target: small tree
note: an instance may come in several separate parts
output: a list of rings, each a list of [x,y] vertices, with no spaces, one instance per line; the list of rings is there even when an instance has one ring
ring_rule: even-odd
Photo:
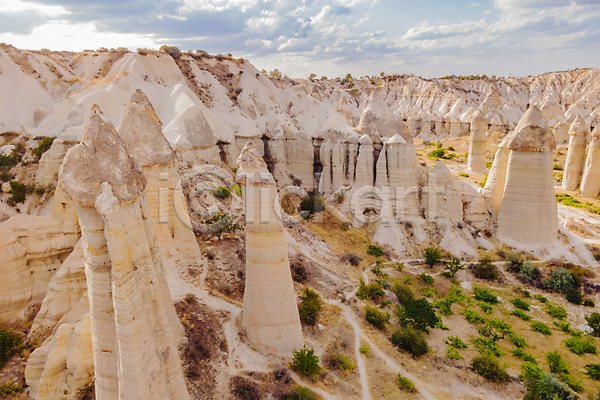
[[[446,268],[445,268],[448,272],[451,278],[454,278],[457,272],[465,269],[464,265],[462,264],[460,259],[456,258],[453,258],[446,266]]]
[[[425,262],[429,267],[433,267],[436,263],[440,261],[442,256],[442,253],[440,249],[434,246],[430,246],[424,249],[424,256]]]
[[[439,317],[436,313],[432,304],[424,298],[412,301],[405,306],[397,306],[396,313],[402,325],[410,324],[417,329],[424,332],[428,332],[428,328],[436,328],[441,322]]]
[[[291,365],[291,369],[298,373],[303,377],[309,376],[311,378],[318,374],[323,369],[318,365],[319,361],[319,357],[314,354],[314,350],[308,349],[304,346],[301,350],[292,350],[293,359]]]
[[[600,314],[597,312],[595,312],[590,315],[585,317],[589,327],[593,330],[593,336],[598,337],[600,337]]]
[[[321,307],[321,303],[320,296],[316,292],[311,289],[306,287],[302,296],[302,302],[299,308],[299,313],[301,321],[307,325],[315,326]]]

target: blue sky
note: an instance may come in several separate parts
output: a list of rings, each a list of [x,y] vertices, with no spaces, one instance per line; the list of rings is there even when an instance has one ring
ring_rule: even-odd
[[[202,49],[214,54],[231,52],[234,56],[247,58],[259,68],[270,70],[277,68],[291,77],[306,77],[311,73],[333,77],[351,73],[355,76],[389,73],[412,73],[426,77],[437,77],[451,74],[526,75],[582,67],[600,67],[600,0],[502,0],[484,1],[430,0],[411,1],[397,0],[307,0],[303,1],[273,0],[109,0],[102,1],[78,0],[0,0],[0,40],[20,48],[62,50],[96,49],[100,47],[157,48],[164,44],[176,45],[183,50]]]

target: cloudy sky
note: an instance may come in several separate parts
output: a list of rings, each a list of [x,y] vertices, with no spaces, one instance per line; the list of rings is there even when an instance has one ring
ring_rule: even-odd
[[[214,54],[231,52],[234,56],[247,58],[259,68],[270,70],[277,68],[291,77],[305,77],[312,73],[334,77],[351,73],[355,76],[389,73],[413,73],[426,77],[437,77],[451,74],[526,75],[582,67],[600,67],[600,0],[501,0],[468,2],[456,0],[310,0],[300,1],[278,0],[0,0],[0,40],[20,48],[62,50],[96,49],[100,47],[157,48],[164,44],[176,45],[183,50],[202,49]]]

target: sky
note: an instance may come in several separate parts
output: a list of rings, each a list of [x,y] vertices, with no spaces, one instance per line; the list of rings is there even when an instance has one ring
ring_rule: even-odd
[[[332,78],[350,73],[354,76],[411,73],[425,77],[480,74],[503,76],[521,76],[576,68],[600,66],[600,0],[495,0],[491,1],[425,0],[322,0],[318,1],[254,0],[0,0],[0,41],[24,49],[40,49],[80,51],[86,49],[126,47],[132,50],[142,47],[158,49],[163,44],[174,45],[183,50],[201,49],[213,54],[221,53],[246,58],[260,69],[272,70],[276,68],[293,78],[307,77],[311,73]]]

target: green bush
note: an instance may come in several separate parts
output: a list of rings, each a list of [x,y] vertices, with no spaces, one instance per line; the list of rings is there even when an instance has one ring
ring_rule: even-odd
[[[600,364],[587,364],[586,366],[585,364],[586,373],[591,379],[600,381]]]
[[[550,372],[556,374],[568,374],[570,373],[568,365],[562,358],[562,356],[556,352],[548,352],[546,357]]]
[[[499,276],[496,266],[492,263],[489,257],[483,257],[479,262],[473,272],[474,276],[480,279],[491,280],[496,280]]]
[[[434,306],[438,308],[441,315],[448,316],[454,314],[451,308],[451,307],[453,303],[452,301],[448,299],[443,299],[445,300],[438,300],[434,301]]]
[[[493,307],[489,304],[484,302],[480,302],[479,305],[484,313],[487,314],[491,314],[493,311]]]
[[[311,216],[324,210],[324,204],[322,194],[315,188],[309,192],[305,198],[303,198],[300,204],[300,209],[304,214],[307,218]]]
[[[20,182],[16,181],[10,181],[10,186],[11,188],[9,192],[12,196],[11,195],[11,200],[15,203],[22,203],[26,200],[26,195],[31,192],[30,188],[29,188],[24,184]]]
[[[510,315],[516,316],[521,319],[525,321],[529,321],[532,319],[531,316],[530,316],[526,314],[521,310],[513,310]]]
[[[406,284],[402,283],[395,283],[393,289],[393,290],[397,297],[400,304],[405,305],[409,303],[414,300],[414,294],[410,286]]]
[[[556,306],[549,304],[547,307],[547,313],[554,318],[561,319],[563,319],[567,317],[567,313],[564,308],[560,305]]]
[[[589,327],[593,330],[593,336],[598,337],[600,337],[600,314],[597,312],[595,312],[590,315],[585,317]]]
[[[319,400],[320,398],[316,393],[305,387],[301,386],[297,386],[288,394],[283,396],[280,400]]]
[[[44,137],[36,148],[32,150],[32,154],[36,156],[37,160],[41,159],[42,154],[49,150],[55,138],[48,137]]]
[[[299,374],[303,377],[313,377],[322,371],[321,367],[318,365],[319,361],[319,357],[315,355],[313,349],[307,349],[305,345],[300,351],[294,350],[292,351],[293,359],[291,365],[291,369]]]
[[[512,355],[524,361],[530,362],[536,364],[538,363],[536,359],[530,354],[525,352],[525,351],[520,348],[514,349],[516,350],[511,351]]]
[[[569,271],[563,268],[558,268],[553,271],[551,275],[544,283],[544,287],[548,289],[552,290],[558,293],[566,293],[567,290],[573,287],[574,281],[573,274]]]
[[[389,313],[378,310],[377,308],[371,307],[367,305],[365,312],[365,316],[368,322],[377,328],[381,330],[385,329],[385,324],[389,322],[390,317]]]
[[[467,321],[473,324],[481,324],[485,322],[485,318],[480,315],[476,312],[468,309],[465,309],[463,312]]]
[[[421,273],[420,276],[420,277],[425,283],[430,284],[434,283],[435,279],[430,275],[425,273]]]
[[[524,261],[524,262],[520,264],[518,273],[517,278],[522,282],[531,284],[540,277],[540,273],[539,268],[535,267],[533,264],[528,261]]]
[[[412,393],[415,392],[415,387],[413,381],[405,377],[404,377],[399,373],[397,376],[397,381],[401,390]]]
[[[500,302],[499,301],[496,295],[492,294],[489,290],[486,289],[474,288],[474,298],[477,300],[485,302],[491,304],[497,304]]]
[[[501,365],[497,359],[489,355],[480,355],[473,358],[471,365],[473,371],[480,375],[486,379],[493,382],[503,382],[508,380],[509,376]]]
[[[530,309],[530,305],[526,302],[519,298],[516,298],[511,301],[511,303],[518,309],[529,311]]]
[[[553,321],[553,322],[562,332],[567,333],[572,333],[571,329],[570,328],[570,323],[558,321]]]
[[[534,298],[541,302],[542,304],[546,304],[548,301],[549,300],[545,297],[541,295],[536,294],[535,296],[534,294]]]
[[[585,336],[585,338],[579,337],[572,337],[566,340],[565,343],[566,346],[571,352],[580,356],[587,353],[590,354],[597,354],[597,348],[594,340],[589,336]]]
[[[440,324],[441,322],[440,318],[438,317],[432,304],[424,298],[411,301],[410,303],[404,306],[397,305],[396,313],[401,324],[404,325],[410,324],[416,329],[424,332],[428,332],[428,328],[434,328]]]
[[[522,337],[511,331],[508,335],[508,340],[518,348],[523,348],[528,346],[526,340]]]
[[[584,387],[582,385],[582,381],[576,379],[576,378],[569,374],[561,374],[557,376],[561,381],[571,388],[573,391],[578,392],[582,392],[584,391]]]
[[[538,400],[551,399],[572,400],[576,400],[577,396],[570,390],[568,386],[556,380],[556,379],[553,375],[545,373],[538,365],[530,362],[525,362],[523,365],[523,370],[520,376],[526,383],[527,391],[523,400]]]
[[[460,349],[467,349],[468,345],[464,342],[457,336],[449,336],[444,342],[450,346]]]
[[[22,340],[12,332],[8,330],[4,329],[0,329],[0,371],[4,366],[19,350],[22,343]]]
[[[165,52],[170,55],[173,59],[177,60],[181,58],[181,51],[177,48],[179,47],[174,46],[162,45],[159,50]]]
[[[219,198],[224,199],[228,198],[230,195],[230,189],[222,186],[217,187],[219,188],[213,190],[212,193],[215,197]]]
[[[457,258],[453,258],[450,262],[447,263],[445,268],[450,277],[453,279],[458,271],[466,269],[465,268],[463,264],[462,264],[460,259]]]
[[[380,257],[383,256],[383,252],[381,248],[379,246],[375,245],[369,245],[368,247],[367,254],[372,255],[376,257]]]
[[[320,297],[316,292],[311,289],[307,287],[305,288],[302,297],[301,295],[302,302],[299,308],[299,312],[300,318],[303,323],[307,325],[314,326],[316,323],[319,313],[321,309],[321,301]]]
[[[438,248],[434,246],[430,246],[424,249],[424,256],[425,262],[428,266],[432,267],[441,260],[442,254],[441,250]]]
[[[421,331],[417,330],[410,326],[406,326],[394,332],[390,340],[395,346],[408,352],[417,358],[425,354],[429,351],[429,347],[423,333]]]
[[[512,332],[512,328],[509,324],[502,320],[494,318],[486,321],[483,325],[479,327],[478,331],[482,336],[491,338],[495,342],[501,339],[504,339],[506,335]]]
[[[595,306],[595,302],[593,300],[589,299],[584,299],[582,304],[587,307],[591,307],[594,308]]]
[[[547,336],[552,335],[552,333],[547,325],[539,321],[534,321],[531,325],[532,330],[536,332],[539,332]]]
[[[583,303],[583,297],[581,291],[573,287],[568,289],[565,293],[565,297],[569,302],[573,304],[580,305]]]
[[[348,371],[354,369],[354,363],[351,362],[345,354],[339,353],[330,353],[326,358],[326,365],[331,368],[336,369],[342,371]]]
[[[3,397],[19,393],[24,389],[20,386],[16,385],[0,385],[0,396]]]
[[[375,282],[371,284],[365,285],[363,279],[362,281],[362,277],[359,282],[359,287],[356,293],[357,297],[362,300],[366,300],[370,299],[376,301],[380,301],[384,297],[385,293],[383,289],[379,283]]]

